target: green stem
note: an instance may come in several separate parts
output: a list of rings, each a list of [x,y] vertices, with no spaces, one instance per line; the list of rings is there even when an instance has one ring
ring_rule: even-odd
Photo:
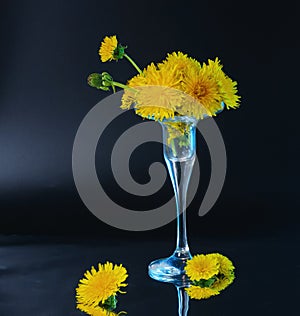
[[[177,153],[176,152],[175,139],[172,139],[171,142],[171,146],[174,157],[176,157]]]
[[[128,88],[129,87],[124,84],[118,82],[112,81],[112,85],[115,86],[125,89],[126,89]]]
[[[127,58],[127,59],[135,68],[139,73],[140,75],[142,72],[142,71],[134,61],[126,54],[122,55],[126,58]]]
[[[118,82],[112,81],[112,87],[116,86],[117,87],[121,88],[125,90],[126,89],[134,91],[136,90],[124,84]]]

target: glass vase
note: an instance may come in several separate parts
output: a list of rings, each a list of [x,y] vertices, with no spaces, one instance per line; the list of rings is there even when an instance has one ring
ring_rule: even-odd
[[[176,204],[177,220],[177,238],[175,251],[170,257],[156,260],[150,263],[148,270],[150,277],[156,280],[164,282],[170,282],[179,285],[184,285],[190,283],[184,269],[187,260],[192,258],[189,248],[187,239],[186,218],[186,206],[187,190],[195,159],[196,151],[196,128],[197,120],[191,117],[183,116],[178,116],[171,119],[166,119],[161,122],[163,138],[163,151],[164,157],[174,190]]]

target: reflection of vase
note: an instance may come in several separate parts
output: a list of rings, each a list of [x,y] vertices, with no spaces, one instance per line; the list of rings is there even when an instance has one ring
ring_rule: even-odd
[[[187,190],[195,159],[196,149],[195,140],[196,120],[190,117],[182,116],[178,116],[171,119],[165,120],[161,123],[163,131],[164,156],[172,183],[175,195],[177,214],[177,239],[176,248],[174,252],[170,257],[153,261],[149,266],[149,275],[156,280],[166,282],[171,282],[183,285],[188,283],[188,279],[185,273],[184,269],[186,262],[191,256],[187,240],[186,223],[186,202]]]
[[[184,288],[184,287],[177,286],[178,302],[178,316],[186,316],[188,315],[189,303],[189,297],[187,293]]]

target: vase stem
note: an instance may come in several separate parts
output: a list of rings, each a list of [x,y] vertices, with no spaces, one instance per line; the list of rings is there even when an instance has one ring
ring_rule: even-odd
[[[172,182],[175,195],[177,215],[177,237],[176,248],[174,254],[177,258],[187,259],[191,257],[190,253],[187,239],[186,218],[186,199],[188,186],[194,163],[195,159],[194,156],[185,160],[175,160],[169,159],[165,156],[166,163],[169,171],[170,177]]]

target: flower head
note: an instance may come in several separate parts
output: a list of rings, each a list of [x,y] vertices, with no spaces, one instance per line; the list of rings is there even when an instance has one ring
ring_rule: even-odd
[[[218,84],[210,74],[206,67],[202,67],[200,68],[191,68],[187,69],[186,73],[185,78],[182,84],[183,91],[191,97],[185,101],[184,107],[186,110],[187,114],[193,116],[197,118],[203,118],[204,115],[213,116],[217,112],[223,108],[221,103],[222,99],[219,92],[219,88]]]
[[[224,76],[220,82],[220,92],[222,96],[223,101],[226,105],[227,109],[239,107],[240,103],[240,97],[237,93],[237,82],[232,80],[228,76]]]
[[[184,80],[187,69],[193,68],[196,69],[202,68],[199,62],[194,59],[190,58],[188,55],[181,52],[175,53],[177,52],[173,52],[173,53],[167,55],[167,57],[163,62],[158,65],[160,69],[166,69],[167,71],[174,70],[176,74],[181,81]]]
[[[122,98],[122,104],[121,108],[125,109],[130,107],[133,103],[136,110],[136,113],[146,118],[151,118],[157,120],[161,120],[165,118],[173,117],[177,107],[181,105],[183,94],[178,88],[180,83],[174,69],[171,72],[166,69],[160,69],[152,62],[142,73],[134,77],[128,81],[127,86],[133,89],[129,90],[126,90]]]
[[[191,285],[190,287],[185,289],[188,294],[190,298],[194,299],[198,299],[198,300],[202,299],[206,299],[212,296],[218,295],[219,293],[220,292],[216,290],[208,287],[207,288],[203,288],[198,286]]]
[[[99,50],[99,54],[102,62],[105,62],[113,60],[117,60],[123,58],[125,51],[125,47],[119,44],[117,39],[115,35],[113,36],[106,36],[102,42]]]
[[[236,82],[232,80],[224,73],[222,69],[223,67],[220,63],[220,61],[217,57],[214,61],[209,59],[208,61],[208,65],[204,65],[209,76],[215,80],[217,82],[220,95],[221,95],[222,100],[226,105],[227,108],[237,108],[239,105],[240,100],[240,96],[237,95],[237,82]]]
[[[103,305],[110,297],[115,295],[120,292],[120,288],[125,286],[128,284],[123,283],[127,277],[127,270],[121,265],[114,265],[109,262],[104,263],[106,264],[98,264],[98,271],[93,267],[88,271],[84,274],[85,278],[81,279],[76,290],[76,296],[78,305],[96,306]]]
[[[202,279],[208,280],[217,274],[218,274],[219,268],[219,263],[217,259],[213,257],[209,257],[203,254],[201,254],[193,257],[192,259],[188,260],[186,265],[185,270],[189,278],[193,281],[198,281]]]

